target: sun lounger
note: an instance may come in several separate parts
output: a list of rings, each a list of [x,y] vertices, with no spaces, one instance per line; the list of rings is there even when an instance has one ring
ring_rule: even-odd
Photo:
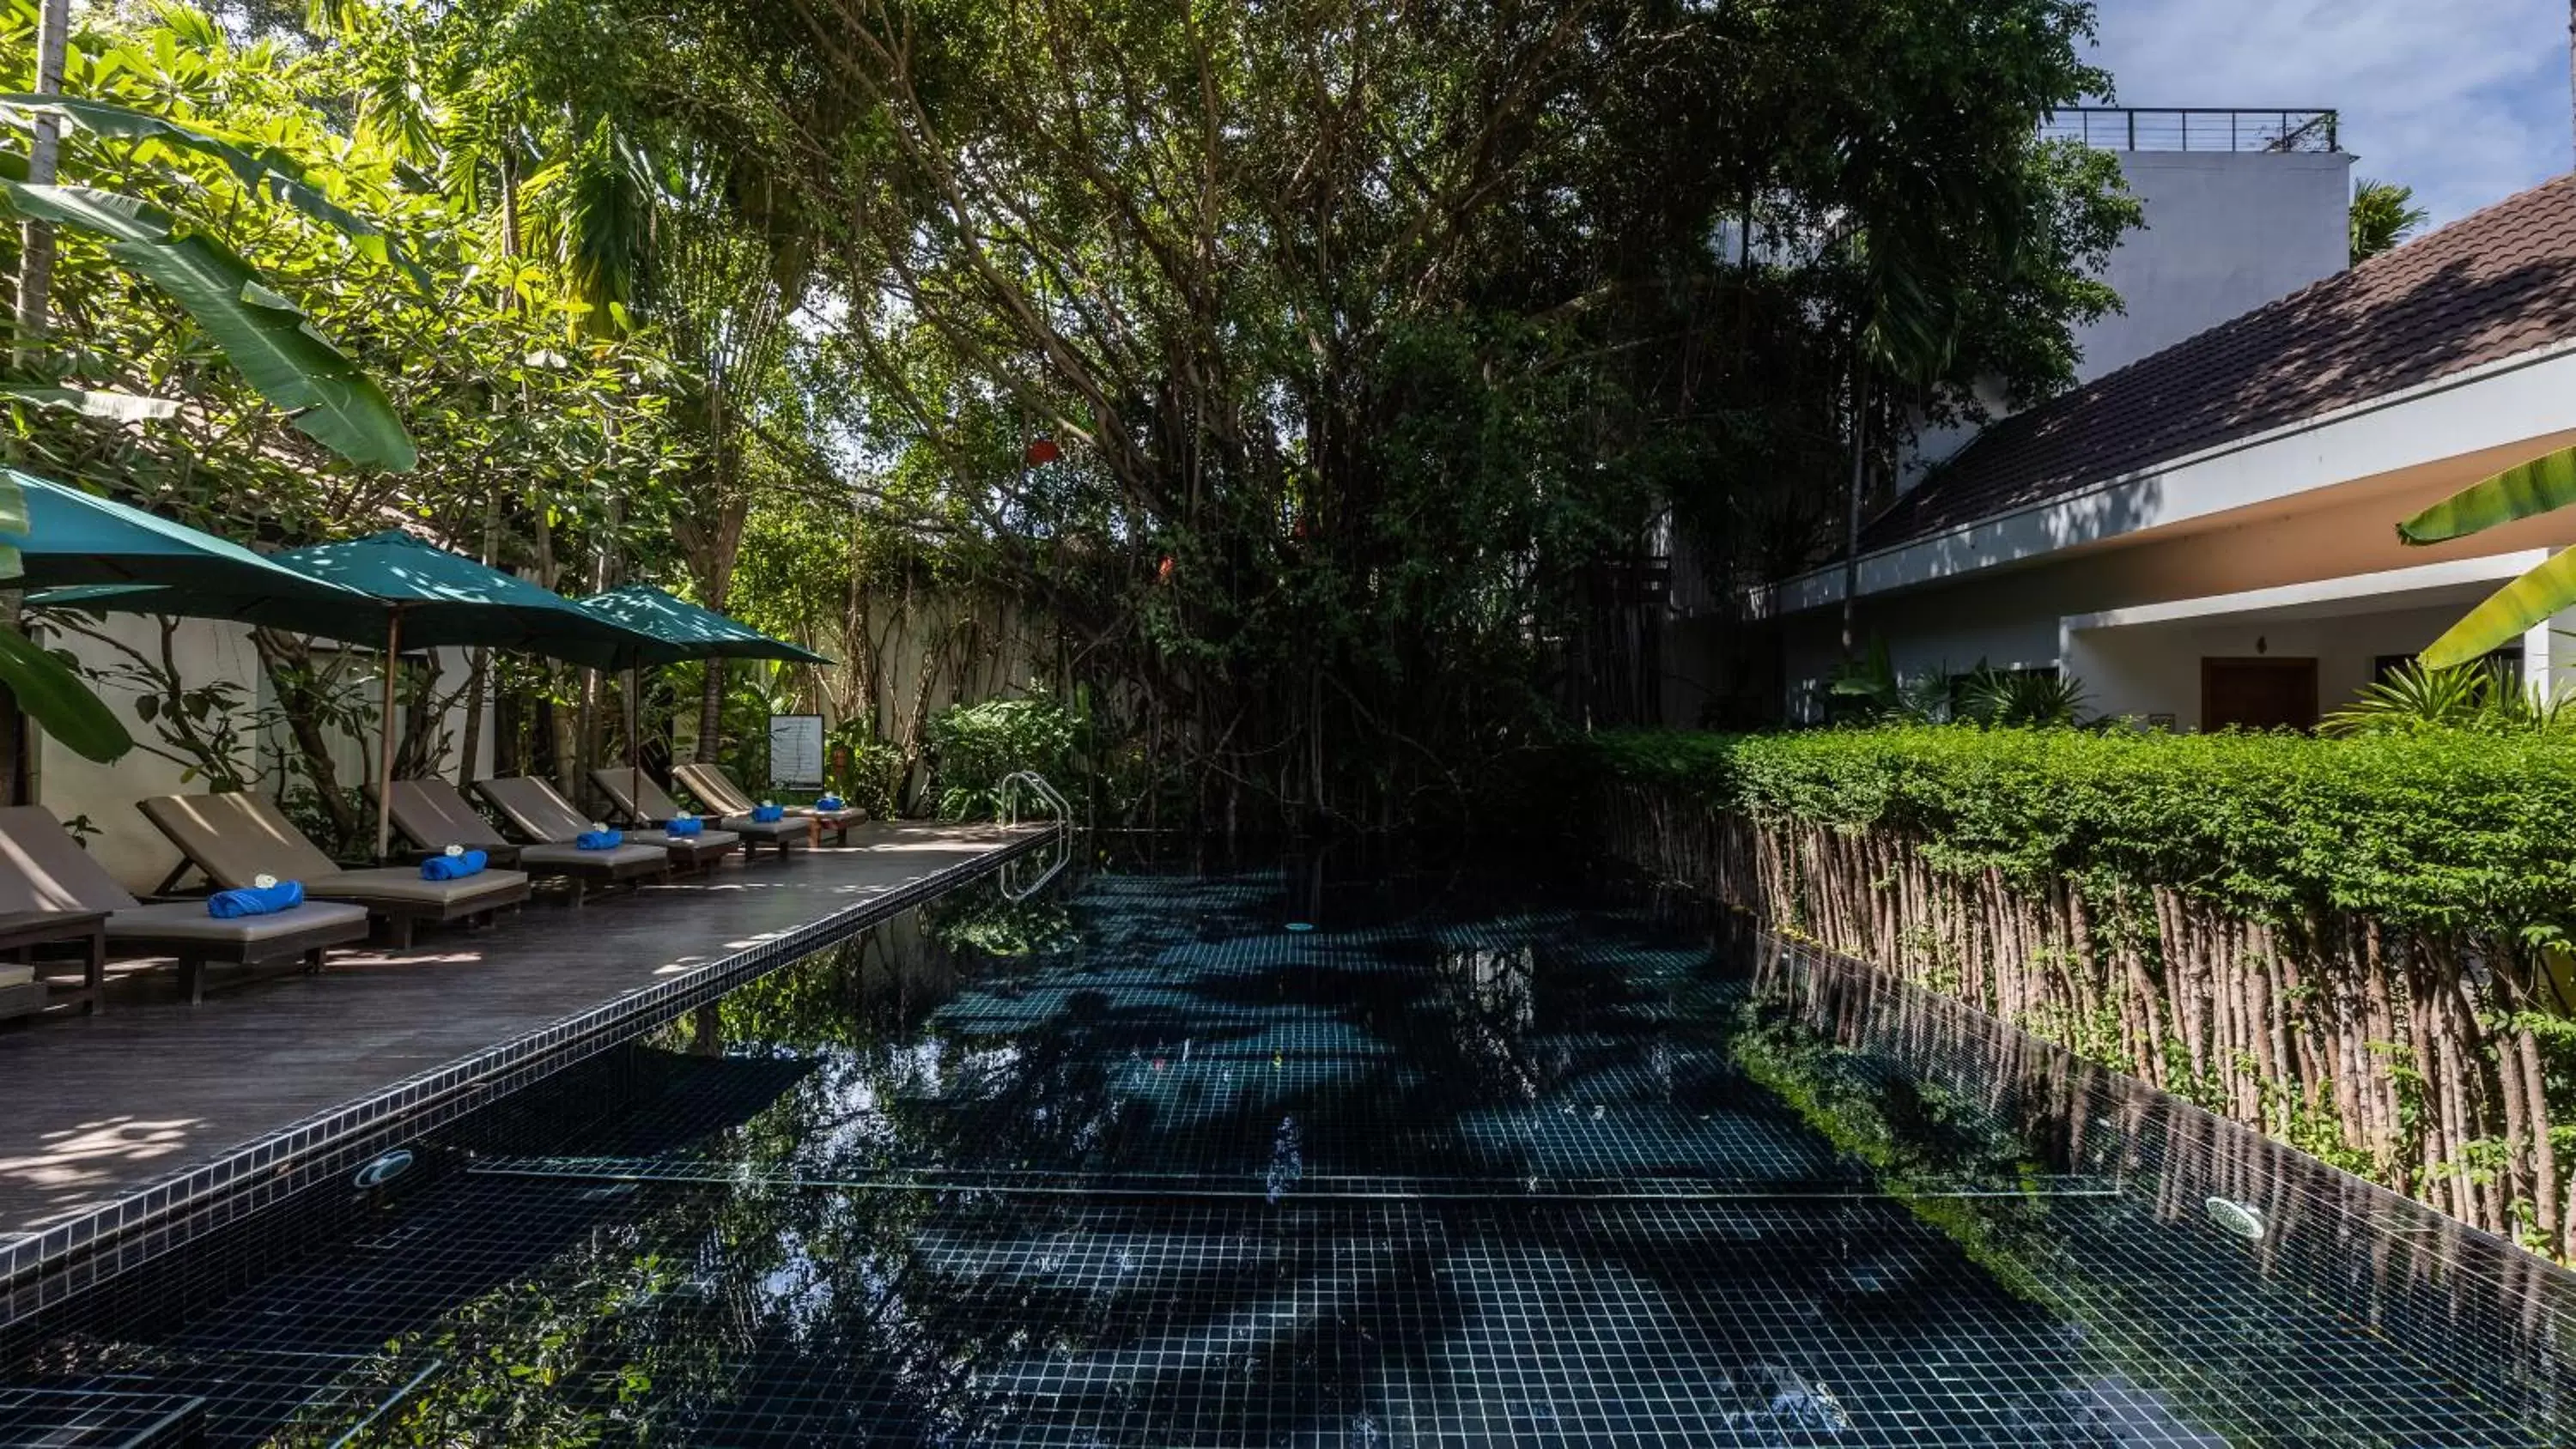
[[[342,869],[298,831],[271,800],[238,792],[212,795],[154,797],[137,806],[205,877],[223,889],[247,887],[261,874],[301,882],[309,899],[355,903],[386,922],[394,946],[409,946],[416,924],[487,920],[498,909],[523,904],[530,894],[526,874],[493,868],[460,880],[432,882],[410,867]]]
[[[475,790],[510,822],[512,828],[535,840],[560,841],[577,837],[590,824],[550,782],[533,776],[480,781]],[[674,867],[689,869],[709,868],[735,849],[740,837],[722,830],[704,827],[697,835],[678,837],[661,834],[662,821],[639,822],[618,802],[626,823],[653,832],[639,843],[664,851]]]
[[[656,782],[639,770],[623,767],[593,771],[593,779],[617,806],[627,822],[639,825],[662,825],[682,813],[679,805]],[[789,818],[774,822],[756,822],[747,814],[725,816],[709,828],[740,837],[747,856],[764,844],[786,856],[794,844],[811,838],[811,821]]]
[[[748,816],[756,802],[736,784],[722,766],[713,764],[685,764],[673,766],[673,776],[682,786],[725,817]],[[852,807],[826,812],[809,806],[784,806],[787,818],[811,820],[818,832],[832,832],[839,844],[846,844],[849,828],[867,821],[866,811]]]
[[[645,873],[628,861],[649,854],[656,879],[667,879],[673,866],[687,859],[659,834],[631,839],[609,850],[583,850],[575,842],[592,827],[547,781],[533,776],[478,781],[474,787],[514,828],[534,842],[523,847],[523,862],[580,856],[612,863],[621,880]]]
[[[610,886],[668,877],[673,858],[655,842],[629,842],[609,850],[583,850],[569,840],[532,831],[514,816],[511,824],[532,836],[533,844],[511,843],[479,814],[456,788],[441,780],[402,780],[392,783],[392,823],[405,837],[426,850],[438,853],[451,844],[484,851],[493,863],[509,865],[533,877],[552,876],[565,880],[571,905],[580,906],[590,885]],[[476,787],[492,798],[486,786],[500,782],[484,782]],[[542,787],[542,780],[525,782]]]
[[[461,792],[441,781],[400,780],[393,783],[391,822],[396,832],[423,855],[441,853],[451,844],[485,852],[490,866],[511,869],[519,868],[520,844],[507,838],[467,801]],[[371,805],[377,802],[379,790],[372,780],[362,787]]]
[[[117,957],[175,957],[191,1002],[202,999],[205,966],[215,963],[255,966],[298,960],[309,970],[319,970],[325,949],[363,941],[368,933],[368,911],[360,905],[317,900],[281,912],[230,919],[212,917],[201,899],[145,904],[123,888],[42,806],[0,807],[0,912],[105,913],[106,948]]]

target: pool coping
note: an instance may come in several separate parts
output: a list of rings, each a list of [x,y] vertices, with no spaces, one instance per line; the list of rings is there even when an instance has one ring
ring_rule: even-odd
[[[675,1019],[759,976],[934,899],[1068,833],[1064,826],[1047,826],[1004,839],[992,848],[663,979],[630,988],[607,1000],[262,1134],[36,1233],[0,1243],[0,1328],[11,1324],[266,1206],[362,1159]]]

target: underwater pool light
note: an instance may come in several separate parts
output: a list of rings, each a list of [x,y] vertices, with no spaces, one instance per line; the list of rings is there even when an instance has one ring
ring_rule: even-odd
[[[408,1150],[394,1149],[364,1164],[355,1174],[354,1185],[364,1191],[385,1186],[406,1172],[414,1163],[414,1155]]]
[[[2222,1230],[2251,1243],[2265,1238],[2267,1227],[2263,1214],[2254,1206],[2213,1195],[2205,1201],[2205,1212],[2211,1222]]]

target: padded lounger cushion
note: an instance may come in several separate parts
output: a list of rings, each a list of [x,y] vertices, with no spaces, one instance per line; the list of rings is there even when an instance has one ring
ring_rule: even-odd
[[[212,918],[201,902],[183,901],[134,906],[112,913],[105,927],[109,940],[140,939],[173,942],[200,942],[217,946],[244,946],[312,932],[323,932],[331,939],[317,944],[362,940],[368,933],[368,912],[363,905],[312,900],[289,911],[234,919]]]
[[[519,872],[491,870],[453,881],[427,881],[413,868],[377,868],[334,872],[303,881],[308,897],[359,902],[387,902],[439,907],[445,912],[472,911],[474,902],[488,899],[497,906],[505,898],[524,894],[526,877]]]
[[[669,852],[657,845],[624,844],[609,850],[586,850],[574,845],[544,844],[523,847],[521,853],[522,866],[547,870],[613,877],[659,871],[668,865]]]
[[[759,822],[746,815],[725,817],[720,823],[725,831],[744,837],[765,842],[802,841],[810,836],[812,828],[810,819],[793,817],[773,822]]]
[[[249,888],[260,874],[306,883],[309,895],[315,880],[341,873],[340,867],[298,831],[272,801],[242,791],[222,794],[156,797],[139,802],[138,808],[220,889]]]
[[[454,787],[443,781],[403,780],[393,782],[390,813],[393,825],[409,840],[426,850],[439,851],[452,844],[487,851],[508,851],[514,848]],[[376,793],[374,785],[365,787],[371,799]]]

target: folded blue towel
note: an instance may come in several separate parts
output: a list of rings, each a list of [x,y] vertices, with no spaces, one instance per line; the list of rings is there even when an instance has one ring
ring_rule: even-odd
[[[289,880],[267,887],[249,887],[217,891],[207,899],[208,915],[222,920],[284,912],[299,906],[304,901],[304,891],[300,882]]]
[[[815,809],[826,812],[838,812],[845,808],[845,801],[836,794],[826,794],[815,801]]]
[[[487,851],[469,849],[455,856],[440,854],[427,857],[421,862],[420,873],[423,879],[433,881],[445,881],[465,878],[482,872],[488,865]]]
[[[666,823],[665,830],[668,835],[674,837],[695,837],[703,834],[705,827],[703,821],[695,818],[672,820]]]
[[[623,837],[621,831],[611,829],[595,831],[584,831],[576,837],[575,843],[579,849],[595,851],[614,850],[622,844]]]
[[[772,803],[754,806],[751,817],[755,823],[777,823],[785,818],[785,808]]]

